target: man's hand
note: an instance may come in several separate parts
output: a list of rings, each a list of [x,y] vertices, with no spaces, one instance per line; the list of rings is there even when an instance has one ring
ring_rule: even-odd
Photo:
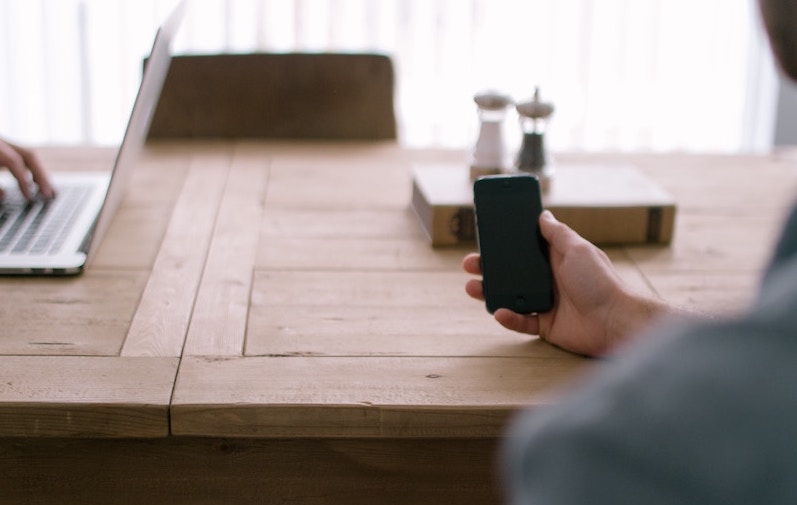
[[[35,196],[31,179],[38,187],[38,194],[47,199],[51,198],[55,195],[55,191],[43,166],[37,154],[33,151],[10,143],[0,139],[0,168],[7,168],[18,182],[19,187],[22,193],[27,199],[31,199]],[[0,198],[4,195],[0,189]]]
[[[499,323],[510,330],[539,336],[553,344],[576,353],[593,356],[605,355],[622,341],[669,308],[662,302],[631,293],[614,268],[606,254],[555,218],[549,211],[543,211],[539,221],[542,234],[548,242],[555,287],[554,307],[547,313],[524,315],[505,309],[498,309],[493,316]],[[463,270],[474,275],[481,275],[479,255],[474,253],[466,256],[463,261]],[[481,279],[469,279],[465,288],[469,296],[479,300],[484,300]]]

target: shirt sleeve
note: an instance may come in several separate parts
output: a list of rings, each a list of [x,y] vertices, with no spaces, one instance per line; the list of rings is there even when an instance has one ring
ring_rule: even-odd
[[[564,394],[560,403],[522,414],[508,435],[505,446],[505,465],[510,503],[543,505],[643,503],[647,505],[683,503],[717,504],[768,503],[797,503],[797,442],[797,331],[786,336],[781,329],[749,319],[725,323],[669,327],[667,331],[649,336],[641,346],[603,363],[579,388]]]

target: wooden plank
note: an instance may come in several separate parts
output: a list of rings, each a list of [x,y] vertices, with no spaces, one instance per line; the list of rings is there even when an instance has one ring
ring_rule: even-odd
[[[338,358],[276,357],[219,359],[186,357],[182,361],[171,409],[172,434],[179,435],[258,437],[493,437],[501,434],[509,417],[521,406],[547,404],[552,388],[572,378],[589,361],[569,355],[555,358],[456,358],[360,357]]]
[[[308,149],[303,152],[273,152],[267,200],[267,208],[293,209],[366,210],[404,209],[408,206],[411,189],[411,180],[407,163],[403,159],[391,157],[396,151],[396,147],[380,146],[363,147],[356,145],[332,146],[327,149]]]
[[[646,275],[661,297],[673,304],[693,310],[705,312],[711,314],[723,314],[734,315],[746,309],[749,303],[753,300],[759,285],[759,275],[749,272],[721,271],[701,271],[696,270],[687,272],[665,272],[657,271],[647,272]]]
[[[784,209],[791,205],[797,190],[797,173],[794,162],[781,160],[774,156],[763,155],[701,155],[674,153],[660,156],[630,155],[625,159],[638,160],[641,169],[652,176],[666,189],[678,197],[679,208],[694,210],[702,209],[729,210],[745,208],[752,212],[776,217]]]
[[[264,158],[239,147],[232,160],[232,167],[216,222],[203,277],[199,289],[184,352],[185,355],[233,356],[242,354],[245,338],[254,260],[258,244],[259,231],[263,210],[267,177],[267,163]]]
[[[539,346],[535,338],[510,332],[500,327],[486,311],[482,303],[471,299],[464,293],[464,285],[469,276],[460,269],[461,253],[450,264],[433,271],[401,271],[401,265],[394,261],[394,271],[370,269],[367,260],[355,254],[345,269],[313,271],[260,271],[255,274],[247,336],[246,355],[363,356],[523,356],[556,355],[562,352],[544,344]],[[610,252],[621,275],[636,291],[649,292],[649,286],[635,266],[616,251]],[[424,244],[425,251],[436,254],[429,246]],[[320,262],[322,270],[330,263]],[[365,269],[357,269],[358,264],[365,264]],[[327,247],[326,252],[337,255]]]
[[[748,272],[755,277],[769,260],[775,243],[779,235],[783,216],[776,211],[760,214],[740,208],[735,210],[718,210],[708,213],[693,212],[682,216],[678,219],[677,238],[670,248],[628,248],[628,256],[638,264],[644,272],[661,271],[677,272],[706,271]]]
[[[0,278],[0,297],[3,301],[0,305],[0,355],[59,355],[116,356],[120,351],[147,279],[146,272],[134,271],[109,271],[90,269],[79,277],[54,278],[12,277]]]
[[[169,433],[168,408],[178,361],[173,358],[151,358],[11,356],[0,357],[3,379],[0,383],[0,436],[29,437],[75,436],[86,437],[163,437]]]
[[[395,239],[350,239],[344,238],[310,239],[274,238],[269,240],[264,240],[258,251],[256,265],[258,269],[288,270],[319,269],[337,270],[342,269],[373,270],[424,270],[435,271],[439,269],[461,271],[461,260],[474,247],[450,248],[439,251],[432,250],[429,245],[419,240]],[[322,213],[319,213],[319,219],[323,220]]]
[[[360,271],[309,270],[305,271],[259,271],[255,273],[255,284],[253,288],[252,306],[273,307],[300,306],[307,309],[327,306],[392,307],[396,309],[422,307],[448,308],[466,306],[470,303],[463,291],[467,274],[461,271],[450,271],[430,273],[422,271]]]
[[[150,277],[131,325],[121,352],[122,356],[180,356],[195,301],[196,293],[204,267],[210,239],[230,167],[230,152],[217,147],[200,150],[194,154],[188,174],[173,213]]]
[[[265,503],[299,503],[309,505],[421,505],[460,504],[487,505],[501,503],[500,482],[496,468],[498,439],[382,439],[354,440],[292,439],[225,439],[198,437],[168,437],[163,439],[61,439],[57,438],[17,439],[0,439],[0,494],[4,505],[78,505],[110,503],[117,505],[217,505],[222,502],[243,505],[261,505]]]
[[[81,147],[48,145],[34,147],[44,166],[51,172],[62,171],[97,171],[106,172],[111,170],[118,149],[114,147]]]
[[[217,151],[226,151],[227,145],[220,143],[207,143],[203,145],[181,144],[175,142],[172,146],[154,145],[149,145],[145,147],[135,169],[132,173],[125,197],[124,204],[129,207],[151,209],[155,208],[172,209],[179,196],[187,174],[191,168],[192,160],[191,153],[199,153]]]
[[[470,300],[467,305],[448,307],[362,307],[343,304],[339,305],[314,307],[310,310],[299,306],[269,306],[253,305],[250,318],[246,348],[246,356],[501,356],[561,356],[563,352],[530,336],[507,331],[496,322],[485,310],[482,303]]]
[[[189,168],[190,157],[181,152],[147,149],[133,172],[123,201],[106,234],[101,246],[91,264],[91,268],[151,269],[157,255],[171,215]]]
[[[161,245],[161,241],[168,226],[171,209],[157,208],[133,207],[123,206],[119,210],[109,228],[96,255],[91,262],[89,269],[120,270],[136,269],[141,270],[148,270],[152,268]]]
[[[270,206],[268,212],[263,216],[262,235],[267,242],[277,238],[293,239],[309,238],[340,239],[370,238],[375,239],[400,239],[413,242],[422,240],[423,236],[416,219],[409,209],[402,212],[396,208],[384,209],[360,209],[350,210],[337,208],[325,209],[322,213],[317,209],[285,208]]]
[[[410,308],[421,307],[456,308],[469,305],[472,301],[464,295],[464,285],[469,276],[461,270],[450,269],[433,272],[412,269],[404,270],[309,270],[302,271],[256,271],[251,305],[276,307],[295,306],[307,308],[345,305],[363,307],[377,307]],[[632,265],[621,268],[631,281],[635,274]]]
[[[444,250],[434,250],[424,242],[423,235],[415,217],[406,205],[388,209],[361,209],[349,210],[337,208],[296,208],[269,207],[265,213],[256,265],[257,269],[338,269],[342,268],[377,269],[455,269],[459,272],[462,256],[474,247],[452,248]]]

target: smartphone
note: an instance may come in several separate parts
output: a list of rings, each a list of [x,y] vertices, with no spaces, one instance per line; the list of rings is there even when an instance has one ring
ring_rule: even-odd
[[[478,246],[481,258],[484,293],[487,310],[492,313],[499,308],[507,308],[515,312],[525,314],[546,312],[553,307],[553,279],[548,252],[548,246],[539,229],[539,217],[542,211],[541,189],[537,177],[530,174],[484,176],[474,181],[474,203]]]

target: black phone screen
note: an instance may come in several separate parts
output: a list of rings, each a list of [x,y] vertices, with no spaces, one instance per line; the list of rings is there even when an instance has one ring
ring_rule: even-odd
[[[490,313],[502,307],[521,313],[545,312],[551,308],[553,301],[553,284],[547,245],[540,233],[538,221],[542,206],[539,183],[536,177],[529,175],[504,175],[479,178],[474,185],[474,199],[478,239],[487,309]]]

